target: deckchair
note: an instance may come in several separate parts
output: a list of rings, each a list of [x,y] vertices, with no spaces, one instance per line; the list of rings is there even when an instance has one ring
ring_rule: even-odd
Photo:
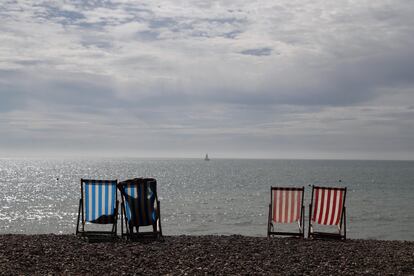
[[[98,238],[101,237],[116,237],[117,233],[117,217],[118,213],[117,186],[117,180],[101,180],[81,179],[81,198],[79,202],[79,206],[76,233],[76,235]],[[111,224],[112,226],[111,230],[99,231],[85,230],[86,224]],[[81,229],[79,229],[79,224],[81,220]]]
[[[118,189],[120,190],[122,198],[121,207],[121,221],[122,219],[121,228],[122,236],[130,239],[151,237],[156,238],[162,237],[161,219],[160,212],[160,202],[157,196],[157,183],[155,179],[151,178],[135,178],[118,183]],[[140,228],[145,226],[152,226],[152,231],[140,231]],[[133,231],[135,227],[136,232]]]
[[[345,201],[347,188],[342,188],[326,187],[312,186],[312,197],[309,210],[309,219],[308,238],[326,238],[346,240],[346,212]],[[319,227],[330,228],[325,226],[336,226],[336,232],[317,231],[313,228]]]
[[[293,236],[304,237],[304,207],[303,203],[304,191],[304,187],[300,188],[290,187],[271,187],[271,194],[269,207],[268,224],[268,229],[267,234],[269,238],[272,235],[284,235]],[[277,231],[276,228],[278,224],[291,224],[293,223],[298,223],[298,231],[296,232]]]

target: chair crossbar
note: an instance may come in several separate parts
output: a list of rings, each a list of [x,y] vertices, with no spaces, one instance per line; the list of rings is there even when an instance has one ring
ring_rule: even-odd
[[[274,231],[269,231],[268,235],[276,235],[293,236],[298,236],[302,237],[303,235],[303,233],[299,232],[290,232]]]

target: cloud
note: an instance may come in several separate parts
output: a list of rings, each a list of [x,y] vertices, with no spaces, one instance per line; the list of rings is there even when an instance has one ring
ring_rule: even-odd
[[[246,1],[207,2],[203,1],[156,1],[145,3],[120,0],[116,1],[66,1],[62,2],[36,1],[5,2],[0,9],[0,103],[3,133],[0,148],[21,148],[33,142],[40,147],[70,148],[74,150],[78,147],[116,150],[121,144],[128,148],[132,146],[146,149],[157,148],[163,151],[193,152],[203,147],[212,147],[222,144],[221,150],[231,153],[256,145],[251,151],[266,155],[279,148],[286,149],[286,155],[293,151],[358,153],[367,148],[367,154],[386,152],[401,156],[406,152],[413,152],[412,116],[414,77],[414,17],[414,5],[408,1],[364,3],[318,1],[309,3],[262,1],[260,5]],[[138,144],[121,134],[138,137],[143,129],[152,138],[140,137]],[[84,136],[85,129],[97,134]]]
[[[272,49],[270,48],[265,47],[263,48],[249,49],[241,51],[240,53],[245,55],[260,56],[268,56],[272,54]]]

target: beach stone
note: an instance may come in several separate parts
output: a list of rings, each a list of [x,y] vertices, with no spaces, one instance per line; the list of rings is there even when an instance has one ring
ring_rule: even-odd
[[[131,242],[120,240],[113,242],[89,243],[72,235],[0,235],[0,275],[52,275],[56,274],[123,275],[316,275],[332,275],[336,274],[349,275],[359,274],[364,275],[414,275],[414,242],[405,241],[347,240],[346,242],[317,240],[308,240],[285,238],[275,238],[247,237],[238,235],[226,236],[167,236],[164,241],[147,241]]]

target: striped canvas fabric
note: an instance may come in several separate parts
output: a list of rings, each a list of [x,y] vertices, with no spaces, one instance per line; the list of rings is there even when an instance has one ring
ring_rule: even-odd
[[[301,217],[301,210],[303,193],[303,189],[297,188],[278,188],[272,187],[272,221],[279,223],[291,223],[299,221]]]
[[[338,225],[340,224],[343,207],[345,191],[345,188],[339,188],[319,187],[313,186],[313,198],[314,196],[313,208],[312,221],[322,225]]]
[[[92,180],[82,179],[81,182],[83,191],[83,201],[84,211],[83,222],[108,223],[112,223],[114,218],[113,218],[115,211],[117,198],[116,197],[117,180]]]
[[[120,186],[120,188],[125,200],[125,213],[130,225],[135,226],[145,226],[152,225],[156,221],[157,217],[155,210],[156,190],[156,179],[135,179],[132,181],[127,181]]]

